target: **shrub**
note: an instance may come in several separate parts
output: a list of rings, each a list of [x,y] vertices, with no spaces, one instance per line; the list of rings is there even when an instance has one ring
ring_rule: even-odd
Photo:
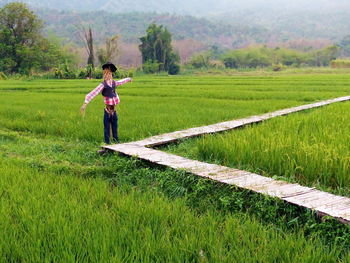
[[[332,68],[350,68],[350,59],[338,59],[331,61],[331,63],[330,64]]]
[[[146,73],[154,73],[159,72],[160,64],[160,63],[149,60],[147,61],[143,64],[143,72]]]
[[[218,60],[214,60],[212,61],[211,62],[211,66],[217,69],[224,69],[225,67],[225,66],[223,62]]]
[[[291,66],[298,67],[301,65],[306,65],[310,66],[315,65],[326,65],[327,63],[334,54],[335,50],[330,47],[325,49],[311,52],[300,52],[300,51],[282,48],[253,47],[248,47],[250,48],[246,48],[227,52],[221,58],[221,60],[227,68],[248,68],[267,67],[271,66],[278,71],[280,66]]]
[[[283,70],[283,65],[281,64],[273,64],[272,66],[272,70],[276,72],[279,71]]]
[[[210,60],[211,56],[208,52],[202,52],[204,53],[200,53],[191,57],[189,62],[187,63],[190,65],[195,68],[207,68],[211,66]]]
[[[64,78],[64,74],[62,70],[58,68],[55,68],[54,71],[54,78],[58,79],[62,79]]]
[[[79,70],[77,76],[77,78],[82,79],[86,79],[88,77],[88,73],[86,69],[84,68],[83,68]]]
[[[8,77],[4,74],[6,73],[0,72],[0,80],[6,80],[7,78]]]
[[[76,79],[77,77],[75,73],[71,70],[70,69],[67,63],[68,62],[64,63],[66,64],[60,65],[60,67],[54,69],[54,77],[58,79]]]
[[[226,55],[228,56],[223,57],[223,62],[226,68],[238,68],[238,65],[236,56],[232,56]]]
[[[66,71],[65,73],[64,71],[64,79],[76,79],[77,77],[74,72],[70,71]]]
[[[97,70],[96,67],[93,73],[93,78],[98,79],[102,79],[103,77],[103,73],[102,69],[98,68]]]
[[[180,66],[178,64],[172,63],[174,64],[170,64],[168,72],[170,75],[175,75],[179,74],[180,70]]]
[[[134,75],[134,70],[132,69],[131,68],[128,72],[128,77],[132,78]]]

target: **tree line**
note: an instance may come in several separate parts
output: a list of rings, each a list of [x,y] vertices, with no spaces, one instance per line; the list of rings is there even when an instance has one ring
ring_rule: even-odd
[[[19,3],[11,3],[0,9],[0,71],[7,73],[17,73],[28,74],[34,69],[43,71],[51,69],[52,65],[58,64],[64,61],[69,61],[72,57],[61,49],[58,43],[45,38],[41,33],[43,26],[43,22],[37,18],[33,12],[27,8],[25,4]]]
[[[245,48],[233,50],[227,50],[229,51],[222,50],[218,52],[217,47],[211,48],[210,50],[196,54],[188,61],[187,66],[195,68],[201,68],[222,67],[236,69],[272,67],[275,71],[280,70],[284,67],[322,67],[331,65],[332,61],[339,57],[347,51],[338,45],[333,45],[322,49],[307,51],[301,51],[284,48],[269,48],[265,46],[253,46]]]
[[[102,76],[98,66],[106,62],[115,60],[119,54],[118,43],[120,36],[116,35],[105,39],[105,45],[100,47],[95,51],[92,28],[87,29],[81,25],[77,29],[82,41],[85,45],[88,56],[85,69],[74,69],[74,63],[76,56],[62,45],[55,37],[43,37],[43,22],[25,4],[13,2],[0,9],[0,72],[11,74],[15,73],[26,74],[37,72],[53,71],[56,78],[95,78]],[[247,68],[270,67],[277,71],[284,67],[319,66],[334,66],[340,67],[344,62],[332,63],[336,58],[350,56],[350,35],[346,37],[336,45],[317,50],[301,51],[283,48],[269,48],[265,46],[250,47],[233,50],[223,49],[214,45],[207,51],[195,55],[187,62],[187,66],[194,68],[208,68],[213,67],[220,68]],[[146,35],[139,38],[140,43],[139,48],[142,58],[142,70],[146,73],[154,73],[164,71],[170,74],[178,74],[180,70],[180,59],[179,55],[172,46],[172,35],[166,27],[151,22],[146,31]],[[133,74],[129,72],[119,72],[119,76]]]
[[[75,76],[83,76],[86,72],[86,77],[95,77],[100,75],[100,72],[95,73],[95,57],[96,55],[100,65],[115,58],[118,54],[118,44],[119,34],[105,40],[105,48],[99,48],[95,54],[92,30],[81,26],[78,30],[85,45],[88,56],[87,65],[86,69],[76,73],[70,69],[75,56],[63,49],[58,41],[53,40],[43,36],[42,31],[43,27],[43,23],[25,4],[15,2],[6,5],[0,9],[0,71],[9,74],[15,73],[24,74],[29,74],[34,71],[46,71],[55,68],[55,76],[61,78],[65,77],[72,78]],[[143,68],[146,73],[153,73],[162,71],[166,71],[170,74],[176,74],[180,71],[179,62],[179,55],[173,50],[171,33],[165,28],[152,23],[148,28],[145,36],[140,38],[141,43],[139,47],[141,53],[144,66]]]

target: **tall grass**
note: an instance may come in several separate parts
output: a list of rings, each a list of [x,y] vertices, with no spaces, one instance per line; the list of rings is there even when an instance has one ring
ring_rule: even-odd
[[[273,228],[260,225],[258,222],[241,215],[223,217],[208,213],[199,216],[190,211],[181,200],[168,200],[152,192],[122,191],[99,179],[94,180],[68,176],[34,172],[24,167],[15,166],[1,162],[0,192],[1,196],[0,211],[1,215],[0,228],[0,262],[7,262],[170,262],[315,262],[334,262],[340,259],[341,252],[337,249],[324,247],[317,239],[307,241],[301,233],[291,234],[283,234]]]
[[[207,136],[197,140],[189,141],[180,146],[180,149],[174,151],[179,153],[186,154],[191,157],[209,161],[221,163],[225,165],[258,172],[268,176],[286,179],[308,185],[335,190],[349,194],[350,176],[350,102],[333,105],[321,109],[317,109],[302,113],[295,114],[270,120],[260,125],[256,125],[237,130],[220,135]]]

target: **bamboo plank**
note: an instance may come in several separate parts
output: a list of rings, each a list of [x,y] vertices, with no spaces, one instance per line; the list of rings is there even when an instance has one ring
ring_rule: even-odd
[[[319,191],[313,191],[311,192],[300,196],[296,196],[284,198],[286,201],[300,205],[312,209],[316,209],[319,207],[323,207],[328,204],[331,200],[337,201],[339,197],[325,192]],[[350,198],[349,201],[350,203]],[[350,210],[350,205],[349,208]]]

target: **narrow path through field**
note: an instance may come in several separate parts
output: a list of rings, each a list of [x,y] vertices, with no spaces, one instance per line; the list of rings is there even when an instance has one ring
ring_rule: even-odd
[[[350,100],[350,96],[346,96],[291,108],[281,110],[269,113],[231,121],[223,122],[211,125],[188,129],[160,135],[151,137],[143,140],[128,143],[105,146],[104,148],[130,156],[132,156],[157,164],[177,169],[181,169],[196,175],[207,178],[226,184],[235,185],[241,188],[279,198],[290,203],[317,211],[321,215],[328,215],[333,217],[344,223],[350,224],[350,198],[338,196],[311,188],[266,177],[245,171],[222,166],[188,159],[172,154],[149,148],[174,142],[180,139],[215,133],[230,130],[247,125],[264,121],[275,117],[319,107],[331,104]]]

